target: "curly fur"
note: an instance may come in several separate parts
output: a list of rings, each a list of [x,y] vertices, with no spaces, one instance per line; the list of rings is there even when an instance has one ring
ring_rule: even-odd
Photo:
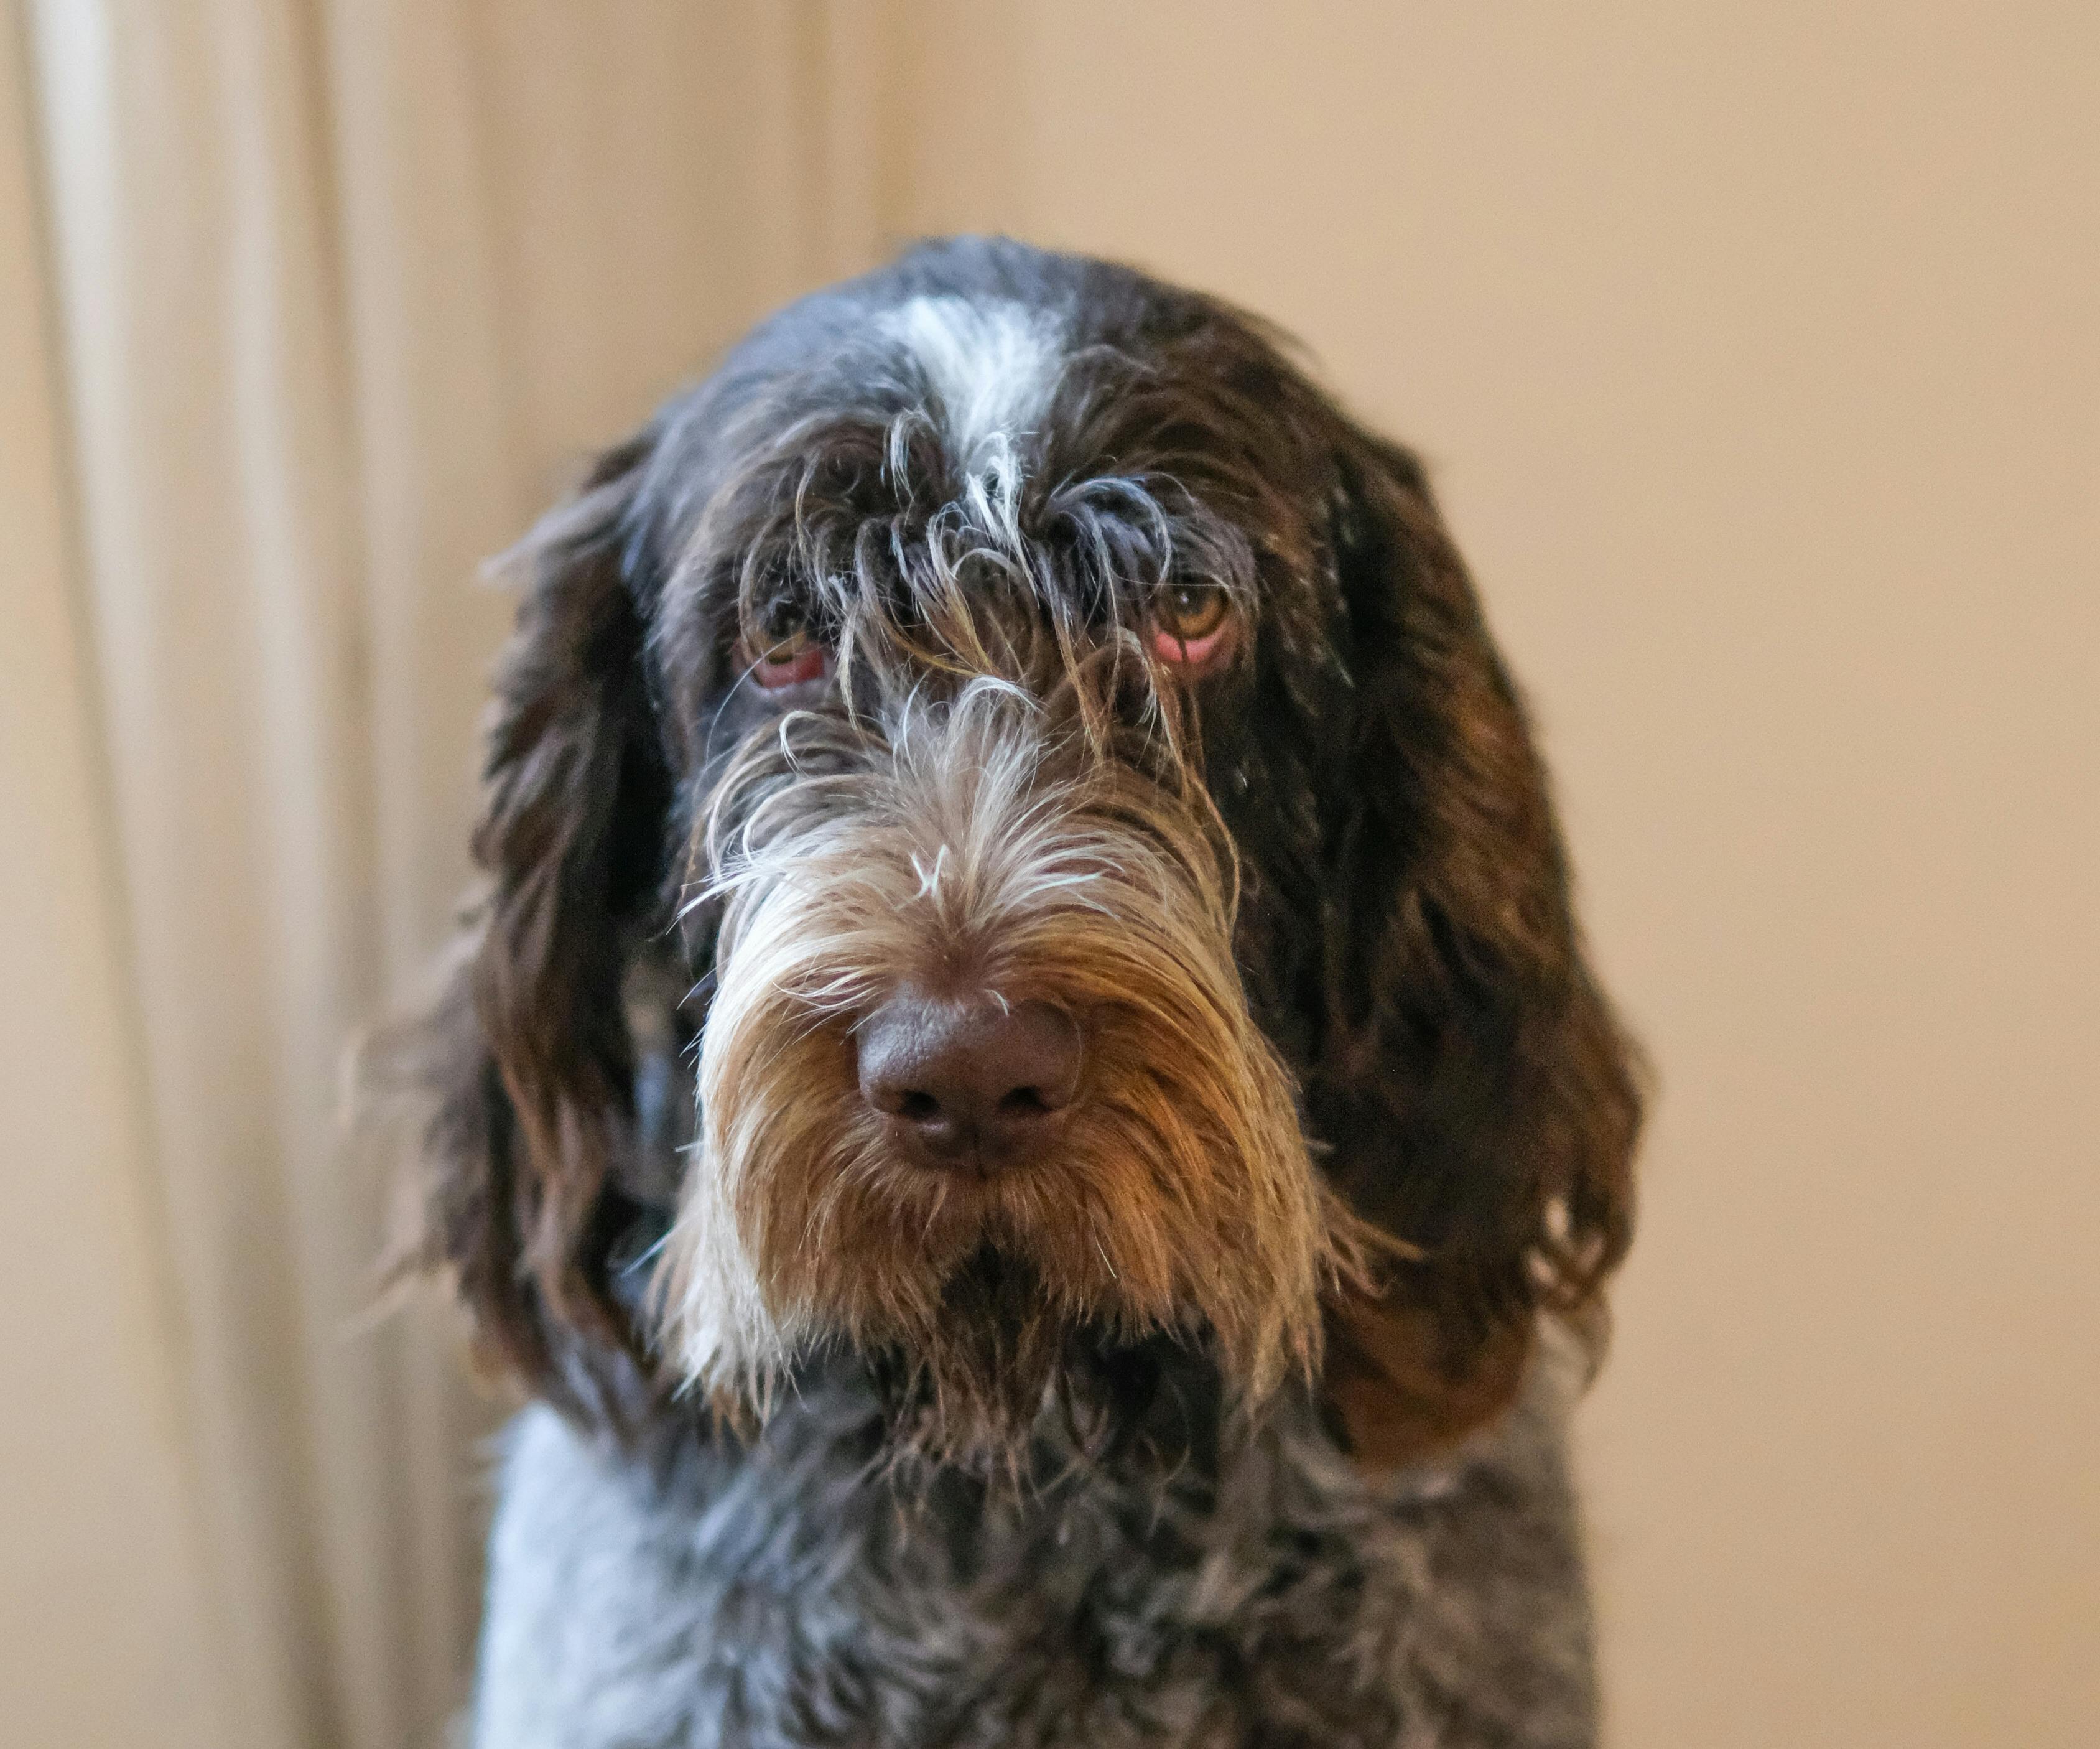
[[[366,1114],[413,1111],[423,1176],[404,1260],[451,1273],[492,1365],[554,1406],[520,1424],[507,1469],[478,1718],[482,1744],[1586,1742],[1590,1738],[1586,1605],[1559,1450],[1570,1361],[1545,1356],[1541,1330],[1599,1331],[1603,1287],[1631,1234],[1635,1059],[1583,958],[1543,766],[1417,462],[1347,418],[1255,319],[1120,267],[986,241],[938,243],[782,312],[600,466],[520,549],[526,603],[499,682],[474,898],[444,994],[368,1053]],[[886,992],[910,983],[1054,1006],[1087,1040],[1083,1090],[1056,1152],[1025,1172],[979,1179],[909,1166],[856,1097],[854,1031]],[[1232,633],[1215,663],[1178,669],[1151,629],[1174,588],[1220,591]],[[768,690],[752,656],[792,625],[832,652],[826,676]]]

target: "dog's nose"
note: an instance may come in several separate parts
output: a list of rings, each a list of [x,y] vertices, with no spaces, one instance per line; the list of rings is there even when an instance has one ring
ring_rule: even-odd
[[[1039,1001],[1007,1005],[991,997],[942,998],[908,987],[887,1000],[862,1026],[857,1040],[859,1083],[864,1099],[890,1120],[911,1151],[929,1164],[977,1167],[986,1171],[1024,1163],[1039,1155],[1059,1131],[1079,1080],[1083,1045],[1077,1025],[1060,1010]]]

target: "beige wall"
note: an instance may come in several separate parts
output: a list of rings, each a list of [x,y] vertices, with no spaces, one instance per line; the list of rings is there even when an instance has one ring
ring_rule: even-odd
[[[1659,1066],[1643,1230],[1624,1281],[1617,1353],[1582,1423],[1604,1608],[1612,1742],[1625,1749],[2086,1745],[2100,1726],[2100,15],[2090,4],[1762,4],[1730,5],[1032,4],[1002,16],[961,5],[918,77],[907,229],[990,223],[1157,265],[1268,311],[1299,331],[1351,399],[1427,451],[1556,761],[1596,947]]]
[[[38,233],[17,42],[0,18],[0,1226],[7,1258],[0,1276],[0,1740],[95,1749],[139,1742],[143,1727],[170,1749],[231,1744],[213,1651],[215,1598],[200,1545],[179,1376],[181,1333],[161,1248],[137,1047],[122,986],[117,888],[91,711],[91,661],[73,590],[51,312],[38,277]]]

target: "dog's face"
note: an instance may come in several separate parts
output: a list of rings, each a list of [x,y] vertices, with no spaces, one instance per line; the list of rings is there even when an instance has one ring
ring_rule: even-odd
[[[1290,1373],[1319,1374],[1343,1436],[1374,1460],[1458,1431],[1507,1397],[1540,1305],[1584,1308],[1625,1245],[1636,1104],[1622,1043],[1579,956],[1546,787],[1519,707],[1413,460],[1351,426],[1246,318],[1121,270],[998,244],[939,245],[777,317],[600,470],[532,543],[535,576],[503,681],[479,854],[492,877],[455,991],[421,1028],[421,1074],[437,1085],[428,1249],[455,1268],[492,1349],[540,1386],[577,1402],[620,1371],[762,1410],[779,1380],[818,1350],[858,1354],[885,1386],[892,1438],[948,1457],[1012,1450],[1049,1398],[1079,1398],[1123,1356],[1163,1344],[1199,1356],[1249,1401]],[[651,1169],[630,1012],[636,962],[672,962],[698,1084],[690,1145]],[[638,1234],[656,1262],[653,1294],[622,1291]]]

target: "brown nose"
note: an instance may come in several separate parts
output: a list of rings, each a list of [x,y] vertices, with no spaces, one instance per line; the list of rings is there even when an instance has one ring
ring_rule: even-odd
[[[926,1163],[991,1170],[1026,1162],[1039,1155],[1061,1128],[1078,1084],[1083,1051],[1078,1026],[1060,1010],[1038,1001],[1005,1005],[992,997],[942,998],[907,986],[887,1000],[862,1025],[858,1040],[859,1084],[864,1098],[887,1117],[910,1151]]]

